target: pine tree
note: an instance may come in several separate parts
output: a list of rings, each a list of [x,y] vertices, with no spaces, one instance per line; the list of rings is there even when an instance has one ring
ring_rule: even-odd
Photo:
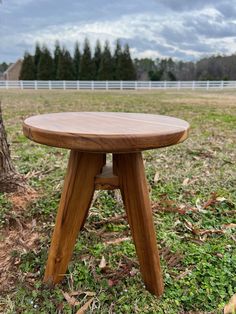
[[[83,53],[81,57],[80,68],[80,80],[94,80],[95,76],[95,66],[92,58],[90,44],[88,40],[89,39],[85,39],[83,51]]]
[[[101,62],[102,55],[102,51],[100,42],[101,41],[97,40],[95,50],[94,56],[95,72],[95,80],[98,80],[99,70]]]
[[[36,69],[34,61],[34,59],[27,51],[24,56],[23,62],[22,65],[20,75],[20,80],[36,80]]]
[[[130,55],[129,46],[130,45],[126,44],[122,53],[121,58],[120,66],[121,68],[121,80],[135,80],[136,78],[136,71],[132,60]]]
[[[36,76],[37,78],[37,74],[38,66],[40,61],[41,53],[41,49],[39,43],[36,43],[34,58],[34,62],[36,71]]]
[[[117,40],[116,43],[116,47],[114,52],[113,61],[113,76],[114,80],[121,80],[121,76],[122,68],[121,69],[122,61],[122,49],[121,47],[120,40]]]
[[[58,66],[59,58],[61,54],[61,49],[59,41],[57,41],[55,42],[54,57],[54,73],[53,78],[54,80],[58,80],[57,74],[58,72]]]
[[[53,80],[54,76],[53,61],[53,59],[50,52],[46,46],[45,45],[42,49],[41,55],[38,67],[37,79],[40,80]]]
[[[74,63],[75,79],[78,80],[79,80],[80,67],[81,55],[79,47],[79,43],[77,41],[75,45],[74,56]]]
[[[59,57],[58,65],[58,69],[57,76],[59,80],[74,80],[75,78],[75,74],[73,60],[69,52],[69,51],[64,48],[61,53]]]
[[[0,72],[5,72],[9,66],[10,65],[5,62],[4,61],[1,65],[0,63]]]
[[[110,49],[109,42],[107,41],[106,40],[104,50],[102,54],[101,63],[99,69],[98,76],[99,80],[112,80],[113,78],[113,62]]]

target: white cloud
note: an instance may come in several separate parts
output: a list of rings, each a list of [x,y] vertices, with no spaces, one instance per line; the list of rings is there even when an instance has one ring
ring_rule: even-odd
[[[15,29],[15,31],[10,33],[7,30],[1,31],[1,42],[0,53],[6,53],[11,50],[13,45],[15,46],[15,56],[18,52],[20,57],[25,49],[33,50],[36,41],[47,44],[51,49],[57,39],[71,50],[73,47],[76,40],[82,44],[86,36],[90,41],[93,47],[98,38],[103,42],[107,39],[112,43],[118,38],[130,43],[132,55],[136,57],[173,57],[189,59],[195,59],[203,56],[207,54],[222,52],[234,53],[235,49],[235,37],[230,35],[229,29],[232,25],[232,20],[225,20],[223,16],[217,9],[212,6],[207,6],[197,10],[195,8],[191,11],[170,11],[163,14],[152,12],[147,12],[121,15],[113,19],[93,20],[85,22],[68,22],[69,18],[53,24],[53,18],[48,25],[43,17],[31,18],[28,14],[28,19],[26,20],[29,25],[24,31]],[[36,0],[10,0],[10,4],[20,5],[21,2],[26,5],[30,3],[36,3]],[[174,3],[174,0],[168,1]]]
[[[19,45],[23,43],[27,46],[32,46],[37,41],[44,43],[52,47],[57,39],[61,41],[59,42],[66,44],[70,49],[76,40],[83,42],[85,37],[88,37],[92,45],[94,45],[98,37],[102,42],[107,39],[113,42],[118,38],[129,41],[134,38],[141,41],[144,40],[153,42],[153,52],[155,49],[155,43],[162,44],[166,44],[165,38],[161,37],[159,33],[166,23],[163,18],[158,17],[158,15],[137,14],[135,15],[130,15],[124,16],[119,19],[112,21],[95,22],[75,25],[75,24],[68,23],[60,25],[51,26],[46,28],[28,33],[14,34],[10,36],[6,34],[2,40],[7,44],[14,42]],[[162,55],[159,53],[154,53],[154,55]],[[146,49],[151,55],[151,50]]]
[[[69,23],[50,27],[44,30],[38,31],[32,34],[25,34],[28,41],[32,41],[32,39],[36,39],[42,41],[48,42],[55,41],[55,39],[60,39],[63,41],[73,41],[79,37],[79,39],[87,36],[92,39],[95,37],[114,39],[120,38],[120,37],[129,39],[135,37],[142,37],[150,39],[156,39],[154,33],[157,29],[157,26],[160,26],[160,20],[156,15],[152,16],[148,16],[144,14],[134,15],[135,16],[130,15],[121,17],[121,18],[114,21],[109,21],[95,22],[83,24],[74,25]],[[151,25],[147,26],[150,22],[150,17],[152,21]]]
[[[107,39],[112,42],[119,38],[125,39],[128,41],[133,38],[144,38],[155,41],[155,42],[162,39],[158,37],[158,33],[157,31],[161,22],[157,16],[148,16],[144,14],[138,14],[140,15],[124,16],[114,21],[109,21],[86,23],[84,24],[80,23],[77,25],[69,23],[47,27],[47,28],[31,32],[32,33],[25,32],[20,34],[6,35],[1,39],[7,44],[14,42],[19,45],[23,43],[27,46],[32,46],[37,41],[44,43],[50,46],[53,46],[56,40],[60,40],[60,42],[72,47],[76,40],[83,42],[85,37],[88,37],[92,45],[94,45],[98,37],[102,42]],[[153,21],[150,26],[150,20]]]
[[[136,56],[138,58],[159,58],[163,56],[157,51],[155,50],[145,50],[141,52],[139,52],[135,49],[131,49],[131,51],[132,55]]]

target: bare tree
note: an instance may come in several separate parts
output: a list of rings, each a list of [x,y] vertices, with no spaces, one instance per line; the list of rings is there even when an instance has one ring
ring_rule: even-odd
[[[1,193],[8,192],[13,192],[25,188],[25,181],[23,177],[19,174],[16,172],[15,168],[11,159],[9,145],[7,141],[7,138],[2,116],[1,103],[0,104],[0,191]]]
[[[0,104],[0,193],[8,192],[12,192],[16,191],[20,189],[24,189],[25,185],[24,183],[25,181],[23,177],[16,172],[15,168],[11,159],[9,145],[7,141],[7,138],[5,128],[3,122],[2,114],[1,101]],[[2,0],[0,0],[0,3],[2,3]]]

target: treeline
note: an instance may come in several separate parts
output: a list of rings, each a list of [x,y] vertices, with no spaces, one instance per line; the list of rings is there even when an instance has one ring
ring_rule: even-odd
[[[22,67],[20,75],[20,80],[136,80],[136,70],[130,55],[129,45],[125,44],[123,48],[119,40],[117,40],[113,54],[111,51],[110,45],[108,41],[105,42],[104,47],[102,47],[100,41],[97,40],[94,52],[93,54],[91,48],[88,38],[84,43],[82,51],[81,51],[78,41],[75,45],[73,56],[65,47],[60,46],[59,42],[56,42],[53,52],[50,51],[45,45],[41,46],[37,42],[35,49],[34,56],[26,52],[24,56]]]
[[[98,39],[94,50],[92,51],[89,41],[86,39],[81,50],[77,42],[72,55],[65,47],[60,46],[59,42],[56,42],[54,50],[50,51],[45,45],[41,46],[37,43],[33,55],[25,52],[22,68],[20,75],[20,80],[137,80],[150,80],[154,81],[173,80],[187,81],[198,80],[236,80],[236,54],[229,56],[223,56],[219,55],[203,58],[195,62],[190,62],[175,60],[171,58],[159,58],[155,60],[150,58],[136,59],[132,60],[128,43],[122,46],[119,40],[117,40],[113,53],[107,40],[103,47]],[[5,71],[8,66],[4,61],[0,66],[0,73]]]
[[[185,80],[189,81],[196,80],[236,80],[236,54],[234,54],[230,56],[222,56],[220,55],[203,58],[196,62],[191,62],[175,61],[171,58],[165,59],[159,59],[153,60],[148,58],[140,59],[135,59],[134,62],[137,72],[137,80],[147,80],[149,79],[155,81],[166,80],[170,81],[177,80],[183,81]]]
[[[5,62],[1,63],[0,64],[0,73],[1,73],[5,72],[9,65]]]

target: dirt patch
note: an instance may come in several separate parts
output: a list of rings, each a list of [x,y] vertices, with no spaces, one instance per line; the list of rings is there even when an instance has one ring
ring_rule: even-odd
[[[1,240],[0,245],[0,292],[6,291],[10,289],[14,286],[14,283],[19,275],[18,270],[20,262],[20,254],[36,249],[39,237],[36,228],[36,220],[26,221],[23,215],[19,215],[27,208],[27,205],[37,197],[37,193],[34,191],[28,191],[24,194],[11,194],[9,198],[13,205],[13,209],[11,212],[12,215],[8,218],[8,222],[3,230],[0,235]]]
[[[30,190],[28,189],[24,194],[22,193],[14,193],[10,194],[9,199],[11,202],[13,206],[13,210],[15,211],[22,212],[26,209],[27,205],[31,203],[33,201],[38,198],[38,193],[35,191],[31,189]]]

